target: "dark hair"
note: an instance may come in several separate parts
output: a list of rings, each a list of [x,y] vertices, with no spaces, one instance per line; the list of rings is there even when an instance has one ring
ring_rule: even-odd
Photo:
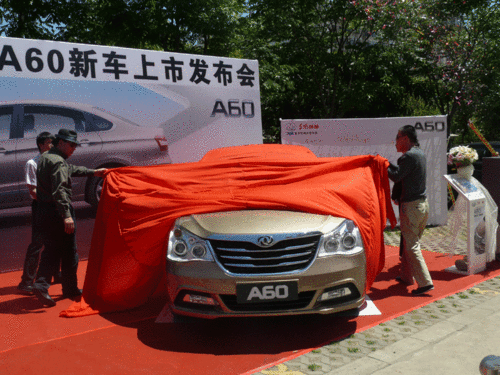
[[[399,131],[403,136],[407,136],[412,144],[419,146],[419,144],[415,127],[411,125],[405,125],[399,129]]]
[[[39,150],[40,152],[41,150],[41,145],[43,145],[46,141],[48,139],[52,139],[50,140],[54,141],[55,137],[49,132],[44,131],[39,134],[36,139],[36,143]]]
[[[53,146],[56,147],[58,146],[59,142],[61,139],[56,137],[55,138],[52,142]]]

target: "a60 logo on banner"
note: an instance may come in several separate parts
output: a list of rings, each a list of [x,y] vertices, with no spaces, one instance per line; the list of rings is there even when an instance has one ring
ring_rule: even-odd
[[[212,112],[211,117],[215,117],[218,113],[222,114],[226,117],[231,117],[240,118],[238,117],[253,118],[255,115],[255,106],[253,100],[243,100],[240,105],[238,99],[229,99],[226,106],[222,100],[218,99],[216,101]]]

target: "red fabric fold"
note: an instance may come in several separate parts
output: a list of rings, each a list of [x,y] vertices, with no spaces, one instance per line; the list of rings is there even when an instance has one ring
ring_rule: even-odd
[[[383,234],[388,218],[393,226],[397,221],[392,209],[387,172],[388,161],[382,157],[369,155],[331,158],[318,158],[306,147],[286,145],[250,145],[211,150],[200,162],[146,167],[127,167],[109,170],[106,175],[100,204],[96,217],[83,293],[84,298],[93,311],[106,312],[128,309],[142,305],[154,291],[165,274],[166,248],[169,232],[176,218],[190,214],[249,209],[272,209],[301,211],[345,217],[354,221],[360,228],[367,255],[367,291],[384,265],[384,249]]]

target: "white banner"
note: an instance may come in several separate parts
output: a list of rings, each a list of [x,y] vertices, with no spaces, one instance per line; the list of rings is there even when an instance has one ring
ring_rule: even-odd
[[[92,45],[12,38],[0,38],[0,76],[31,78],[86,80],[124,82],[151,83],[201,87],[236,87],[259,91],[258,64],[257,60],[244,60],[222,57],[202,56],[156,51]]]
[[[22,105],[54,105],[99,114],[103,111],[138,125],[136,137],[144,136],[144,128],[156,128],[161,130],[169,149],[169,161],[176,163],[197,161],[209,150],[220,147],[262,143],[262,134],[258,61],[125,48],[13,38],[0,38],[0,105],[11,108]],[[22,130],[16,135],[6,124],[0,127],[0,140],[17,139],[23,138]]]
[[[429,225],[445,225],[447,220],[447,188],[442,176],[447,173],[446,155],[447,139],[447,125],[446,116],[430,116],[428,117],[378,118],[368,119],[333,119],[281,120],[281,140],[283,144],[296,144],[306,146],[319,157],[331,157],[361,155],[370,154],[374,155],[378,154],[386,158],[395,165],[401,155],[395,149],[395,139],[399,128],[405,125],[412,125],[416,127],[418,137],[420,145],[427,157],[427,193],[430,205]],[[396,214],[398,210],[394,207]]]
[[[258,61],[250,60],[82,44],[0,37],[0,209],[29,205],[31,200],[24,182],[23,172],[26,161],[38,154],[35,139],[43,130],[55,134],[62,128],[75,130],[83,145],[72,155],[71,163],[93,168],[192,162],[199,160],[210,150],[221,147],[262,143],[262,132]],[[73,187],[73,199],[78,200],[90,195],[90,182],[85,179],[75,179]]]

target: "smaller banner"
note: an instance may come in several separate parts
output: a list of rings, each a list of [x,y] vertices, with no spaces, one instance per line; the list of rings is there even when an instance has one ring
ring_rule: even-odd
[[[376,118],[368,119],[333,119],[281,120],[281,140],[283,144],[293,144],[306,146],[319,157],[355,156],[368,154],[375,155],[382,155],[395,165],[401,154],[396,152],[395,141],[398,129],[405,125],[411,125],[416,128],[420,146],[427,156],[427,193],[430,206],[429,225],[445,225],[447,221],[447,188],[442,176],[447,173],[446,155],[447,139],[447,116],[426,116],[424,117]],[[394,207],[395,213],[399,211]]]

